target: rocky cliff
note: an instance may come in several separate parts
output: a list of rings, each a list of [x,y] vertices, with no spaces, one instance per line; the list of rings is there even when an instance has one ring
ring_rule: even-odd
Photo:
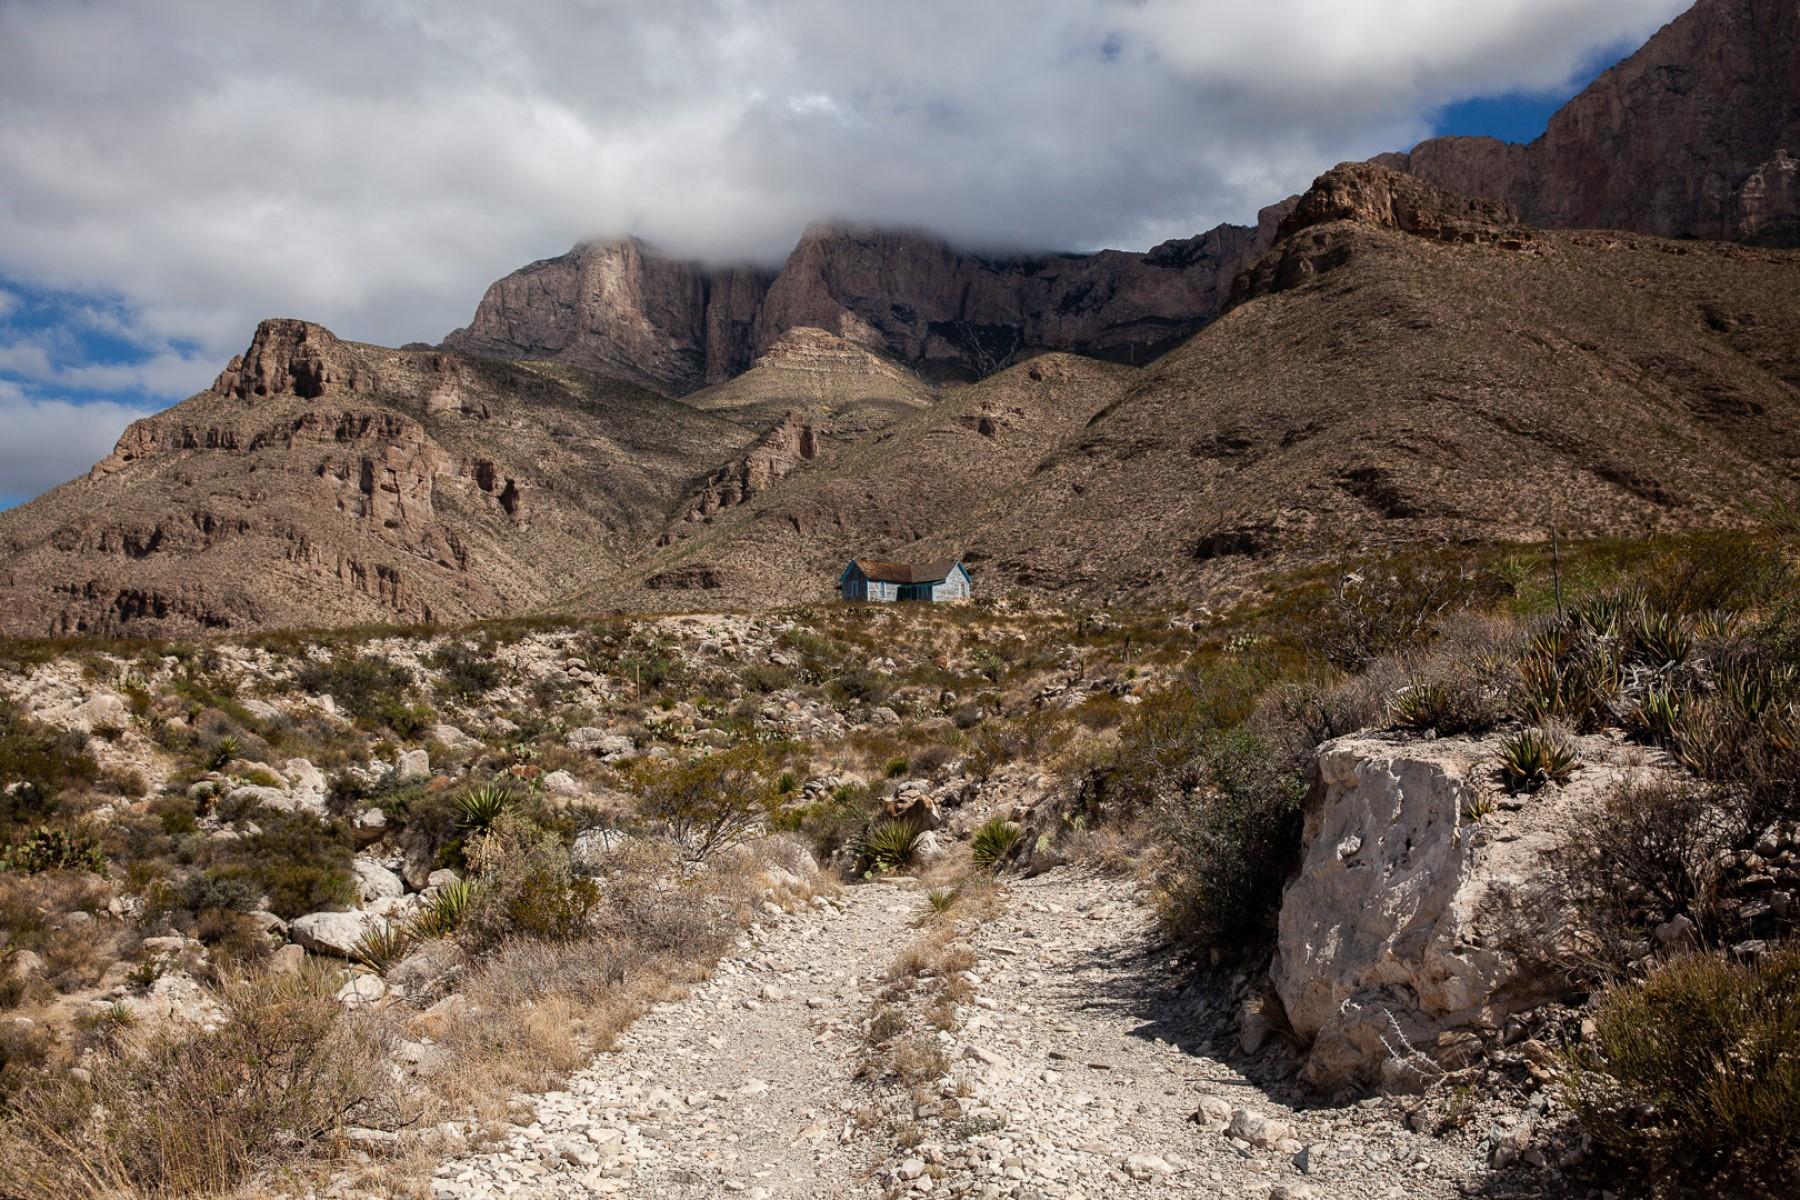
[[[585,244],[558,258],[532,264],[490,286],[469,326],[446,337],[445,349],[507,359],[553,359],[681,395],[740,374],[797,328],[818,329],[894,358],[931,378],[968,380],[985,376],[1034,353],[1056,349],[1139,364],[1190,335],[1218,313],[1238,272],[1268,248],[1286,204],[1267,209],[1256,228],[1227,225],[1141,253],[988,256],[965,252],[925,233],[825,224],[808,229],[778,274],[670,260],[633,239]]]
[[[1665,236],[1744,240],[1779,245],[1800,245],[1800,7],[1791,0],[1702,0],[1560,109],[1538,140],[1522,147],[1487,138],[1446,137],[1428,140],[1408,152],[1376,160],[1456,191],[1508,200],[1532,224],[1545,227],[1626,229]]]

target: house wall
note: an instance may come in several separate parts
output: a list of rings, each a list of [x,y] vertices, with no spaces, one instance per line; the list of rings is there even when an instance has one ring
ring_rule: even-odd
[[[971,595],[968,580],[961,570],[952,571],[948,578],[938,583],[933,589],[932,600],[938,602],[966,599]]]

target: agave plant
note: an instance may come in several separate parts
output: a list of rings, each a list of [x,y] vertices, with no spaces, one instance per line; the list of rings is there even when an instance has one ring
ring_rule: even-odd
[[[859,854],[866,869],[881,872],[897,870],[911,864],[923,831],[919,826],[910,821],[889,819],[875,822],[866,830],[859,843]]]
[[[975,864],[984,867],[994,867],[1004,860],[1021,839],[1022,832],[1017,825],[1003,818],[996,816],[986,821],[975,830],[972,840],[972,854]]]
[[[484,832],[514,802],[514,794],[510,787],[491,781],[469,787],[455,797],[455,806],[465,827]]]
[[[1673,744],[1680,728],[1684,697],[1677,689],[1652,685],[1646,688],[1636,701],[1628,719],[1629,725],[1646,740],[1655,744],[1667,746]]]
[[[207,754],[207,766],[212,770],[219,770],[240,755],[241,744],[235,736],[228,735],[219,739]]]
[[[1448,691],[1442,684],[1415,680],[1394,694],[1389,703],[1390,714],[1394,724],[1402,728],[1418,730],[1436,727],[1451,705]]]
[[[1678,667],[1687,660],[1693,648],[1693,635],[1687,623],[1679,615],[1644,603],[1635,616],[1632,632],[1633,657],[1647,665],[1662,668]]]
[[[1562,783],[1573,773],[1577,760],[1576,748],[1566,737],[1540,729],[1532,728],[1523,730],[1502,740],[1500,771],[1502,780],[1509,792],[1534,792],[1551,783]]]

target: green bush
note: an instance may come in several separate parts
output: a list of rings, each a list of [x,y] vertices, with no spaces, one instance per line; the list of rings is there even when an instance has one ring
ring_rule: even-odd
[[[1193,787],[1164,800],[1159,815],[1170,860],[1161,884],[1160,917],[1173,938],[1192,949],[1242,953],[1265,943],[1272,935],[1281,889],[1298,860],[1305,778],[1279,761],[1262,739],[1247,730],[1235,729],[1207,734],[1196,762],[1203,773]]]
[[[258,809],[253,815],[258,832],[231,842],[216,843],[211,872],[219,880],[232,880],[268,899],[270,910],[287,920],[316,911],[348,905],[354,898],[350,868],[354,855],[352,839],[341,822],[323,822],[305,815]]]
[[[13,703],[0,702],[0,815],[9,824],[30,823],[43,819],[54,810],[56,798],[62,792],[89,785],[98,777],[98,766],[80,735],[60,732],[26,718]]]
[[[1800,1172],[1800,966],[1800,947],[1777,947],[1753,966],[1701,953],[1670,962],[1643,981],[1621,984],[1601,996],[1594,1014],[1595,1037],[1566,1054],[1560,1079],[1564,1099],[1612,1168],[1676,1183],[1712,1195],[1788,1197]]]
[[[442,672],[441,690],[454,699],[468,701],[484,695],[499,684],[501,669],[486,650],[460,642],[452,642],[437,648],[429,658],[430,665]]]
[[[571,941],[591,932],[593,916],[601,895],[599,883],[578,873],[569,850],[555,834],[514,810],[502,814],[486,832],[471,840],[467,853],[479,879],[479,887],[470,895],[459,924],[458,937],[473,952],[485,951],[513,938],[549,941]]]
[[[329,662],[310,661],[295,674],[295,685],[308,692],[330,694],[341,709],[360,721],[373,725],[385,726],[406,739],[417,737],[431,723],[433,716],[429,708],[415,702],[412,695],[414,680],[411,670],[378,656],[340,656]]]

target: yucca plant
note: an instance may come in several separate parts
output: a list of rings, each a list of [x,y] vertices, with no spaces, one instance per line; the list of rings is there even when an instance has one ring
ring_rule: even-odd
[[[239,740],[234,736],[227,735],[216,742],[207,755],[207,767],[212,770],[220,770],[230,762],[239,756],[241,748]]]
[[[468,880],[456,880],[439,888],[432,898],[413,920],[409,931],[418,938],[443,937],[455,932],[466,916],[475,897],[476,885]]]
[[[926,899],[935,913],[943,913],[949,910],[955,903],[959,895],[959,889],[940,888],[931,890]]]
[[[898,870],[911,864],[923,830],[911,821],[890,819],[874,822],[864,833],[858,844],[859,854],[865,870],[884,872]]]
[[[471,786],[455,797],[456,810],[464,826],[479,831],[484,831],[514,803],[514,793],[510,787],[491,781]]]
[[[1510,793],[1534,792],[1551,783],[1562,783],[1573,773],[1577,760],[1577,753],[1571,741],[1559,734],[1534,728],[1523,730],[1502,740],[1500,769],[1502,781]]]
[[[384,921],[370,927],[352,948],[352,960],[383,974],[403,958],[411,946],[413,939],[410,929],[394,923]]]
[[[1022,832],[1016,824],[1001,817],[996,816],[989,819],[975,830],[972,840],[972,858],[978,866],[991,868],[1003,861],[1021,839]]]

